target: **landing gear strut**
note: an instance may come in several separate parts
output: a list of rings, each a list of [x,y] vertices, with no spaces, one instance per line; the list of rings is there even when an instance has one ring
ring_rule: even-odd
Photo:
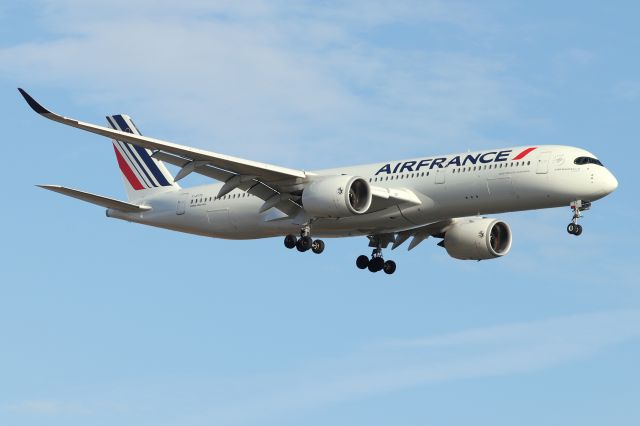
[[[323,252],[325,247],[325,243],[319,239],[313,240],[310,236],[310,227],[306,226],[301,229],[300,238],[298,238],[292,234],[287,235],[284,239],[284,244],[286,248],[291,249],[296,248],[300,252],[305,252],[309,250],[316,254],[319,254]]]
[[[371,272],[378,272],[382,270],[387,274],[393,274],[396,269],[396,263],[391,260],[384,261],[382,254],[382,249],[379,244],[373,249],[370,260],[366,255],[359,256],[356,260],[356,266],[360,269],[367,269]]]
[[[582,212],[590,209],[591,203],[587,201],[578,200],[570,203],[570,207],[573,211],[573,215],[571,223],[567,227],[567,233],[577,236],[581,235],[583,230],[582,226],[578,224],[578,220],[582,217]]]

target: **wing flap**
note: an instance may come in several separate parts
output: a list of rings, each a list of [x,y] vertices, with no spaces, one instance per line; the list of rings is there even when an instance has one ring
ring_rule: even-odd
[[[455,221],[457,219],[447,219],[405,231],[396,234],[394,243],[391,250],[394,250],[410,238],[413,237],[408,249],[410,251],[430,236],[436,236],[441,234],[447,230]]]
[[[185,176],[180,176],[184,169],[185,175],[192,172],[206,176],[225,183],[240,175],[214,167],[204,162],[198,163],[183,157],[161,151],[158,151],[152,155],[159,160],[172,164],[181,168],[175,179],[177,180]],[[277,189],[266,184],[259,179],[256,178],[243,181],[238,183],[237,188],[246,191],[250,194],[259,198],[265,201],[272,200],[275,196],[279,197],[279,202],[275,203],[271,202],[268,206],[275,207],[290,216],[297,214],[300,210],[301,206],[284,193],[281,192]],[[266,208],[262,211],[268,210]]]
[[[36,185],[42,188],[87,202],[100,206],[125,212],[142,212],[150,210],[150,207],[146,206],[137,205],[114,199],[86,192],[78,190],[57,185]]]

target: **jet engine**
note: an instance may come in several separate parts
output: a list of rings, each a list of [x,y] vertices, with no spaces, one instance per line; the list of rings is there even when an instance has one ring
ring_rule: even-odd
[[[372,192],[369,184],[364,178],[344,175],[325,177],[311,182],[302,192],[302,204],[308,215],[315,217],[331,217],[335,218],[344,217],[366,213],[371,205],[372,199]]]
[[[445,233],[443,243],[444,247],[450,256],[457,259],[468,260],[480,260],[496,258],[506,255],[511,248],[512,238],[509,226],[503,221],[487,218],[478,218],[476,219],[467,219],[456,223]]]

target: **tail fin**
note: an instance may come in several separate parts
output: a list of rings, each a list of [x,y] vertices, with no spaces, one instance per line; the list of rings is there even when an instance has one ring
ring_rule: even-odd
[[[113,144],[118,164],[122,174],[129,201],[139,199],[157,193],[180,189],[179,185],[175,182],[173,177],[164,164],[150,155],[152,151],[113,139]],[[106,116],[109,125],[114,129],[140,135],[141,134],[129,116],[125,115]]]

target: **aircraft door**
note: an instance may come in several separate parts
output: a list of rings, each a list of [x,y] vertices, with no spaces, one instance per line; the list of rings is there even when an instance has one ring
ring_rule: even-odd
[[[446,169],[442,168],[435,168],[434,171],[435,179],[435,183],[438,184],[443,184],[445,183],[445,179]]]
[[[176,213],[177,215],[181,215],[185,214],[186,208],[187,203],[189,198],[189,193],[184,193],[186,194],[180,194],[179,198],[177,202]]]
[[[550,156],[551,153],[548,151],[544,152],[542,152],[538,158],[536,173],[539,174],[544,174],[548,173],[548,169]]]

